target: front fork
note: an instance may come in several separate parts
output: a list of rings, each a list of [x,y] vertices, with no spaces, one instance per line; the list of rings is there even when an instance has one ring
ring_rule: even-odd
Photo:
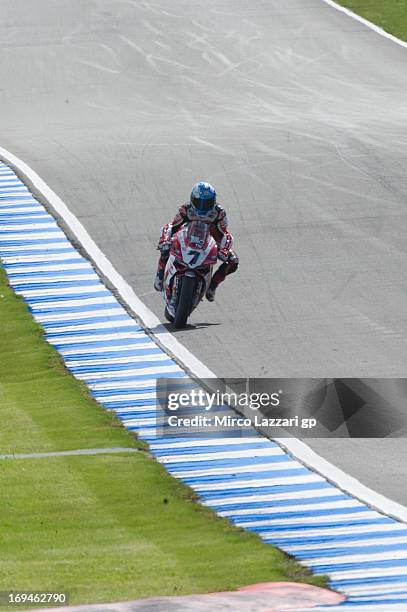
[[[203,299],[206,290],[209,286],[212,274],[212,267],[209,272],[204,277],[191,270],[185,272],[184,275],[195,276],[197,279],[197,293],[194,298],[194,309],[198,304],[201,298]],[[170,301],[171,309],[176,310],[179,291],[180,280],[181,274],[176,271],[175,269],[170,267],[168,271],[173,278],[169,280],[171,284]]]

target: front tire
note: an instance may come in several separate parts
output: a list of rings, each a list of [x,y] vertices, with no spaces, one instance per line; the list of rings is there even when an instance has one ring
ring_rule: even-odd
[[[192,311],[194,297],[196,289],[196,284],[197,280],[195,276],[190,276],[186,275],[180,280],[181,286],[179,290],[179,296],[174,321],[174,328],[181,328],[186,326],[187,320]]]

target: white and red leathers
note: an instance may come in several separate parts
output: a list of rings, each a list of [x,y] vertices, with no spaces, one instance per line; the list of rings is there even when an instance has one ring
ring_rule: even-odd
[[[169,251],[172,237],[177,230],[184,224],[194,220],[203,221],[210,225],[210,232],[217,244],[218,248],[218,257],[223,262],[212,278],[211,287],[216,288],[218,284],[222,282],[228,274],[235,272],[237,270],[239,261],[237,256],[232,249],[233,241],[233,235],[229,232],[227,218],[225,210],[218,204],[203,217],[196,214],[191,204],[187,203],[180,206],[173,220],[162,228],[162,232],[160,238],[158,248],[161,252],[161,254],[158,265],[158,274],[162,277],[169,255]]]

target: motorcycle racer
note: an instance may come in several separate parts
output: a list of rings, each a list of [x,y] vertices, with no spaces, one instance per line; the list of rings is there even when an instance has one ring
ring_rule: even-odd
[[[230,274],[237,270],[239,261],[237,255],[232,249],[233,237],[229,231],[227,218],[225,210],[216,202],[216,192],[212,185],[206,182],[198,182],[193,186],[189,202],[180,206],[172,222],[166,224],[162,229],[158,247],[161,253],[158,264],[158,268],[154,284],[154,288],[158,291],[162,291],[163,285],[164,272],[169,256],[172,236],[178,231],[183,224],[196,220],[203,221],[210,225],[210,232],[218,245],[218,257],[222,263],[211,279],[210,285],[206,293],[206,297],[210,302],[214,302],[217,286]]]

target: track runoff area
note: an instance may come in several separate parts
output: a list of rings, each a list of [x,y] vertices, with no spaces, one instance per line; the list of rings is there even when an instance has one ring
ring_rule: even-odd
[[[75,377],[86,383],[95,399],[107,409],[115,412],[125,426],[149,444],[152,453],[171,475],[181,480],[198,494],[202,503],[240,527],[256,533],[266,542],[279,547],[318,574],[328,575],[331,587],[349,597],[343,605],[329,609],[407,609],[407,524],[378,511],[352,496],[300,462],[277,443],[254,433],[244,438],[220,437],[213,439],[156,438],[156,378],[188,379],[187,372],[156,343],[127,311],[99,277],[90,261],[73,246],[53,217],[7,164],[0,162],[0,257],[13,290],[26,301],[33,316],[44,328],[46,340],[56,348]]]

